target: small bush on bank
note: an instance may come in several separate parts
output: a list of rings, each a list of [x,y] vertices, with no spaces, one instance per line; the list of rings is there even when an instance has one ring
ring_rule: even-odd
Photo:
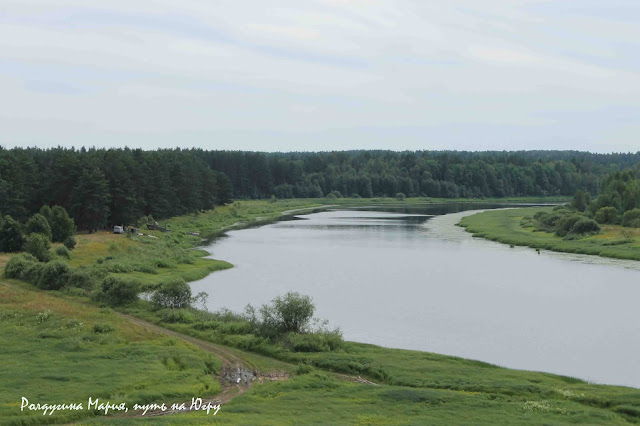
[[[50,242],[52,238],[52,233],[51,228],[46,218],[41,214],[37,213],[32,216],[27,222],[25,226],[25,232],[27,235],[32,234],[40,234],[46,236]]]
[[[343,342],[341,334],[338,332],[321,332],[319,333],[302,334],[288,333],[283,339],[283,345],[292,351],[297,352],[324,352],[337,350],[343,346]]]
[[[5,266],[4,272],[4,276],[7,278],[21,279],[24,272],[28,267],[36,263],[38,263],[38,259],[31,255],[27,253],[22,253],[14,256],[9,260]]]
[[[579,221],[580,221],[582,217],[576,214],[577,215],[566,215],[562,217],[556,222],[555,231],[557,236],[563,237],[572,231],[573,226]]]
[[[24,236],[23,236],[20,224],[10,216],[6,216],[1,220],[0,233],[0,252],[15,252],[21,250],[25,242]]]
[[[601,224],[616,224],[618,220],[618,210],[614,207],[602,207],[595,213],[594,217],[595,221]]]
[[[120,306],[129,304],[137,300],[140,290],[140,284],[136,281],[126,281],[122,279],[110,276],[102,281],[98,292],[96,295],[96,299],[111,306]]]
[[[161,311],[160,310],[159,314],[162,321],[168,323],[176,323],[191,324],[196,322],[196,317],[193,312],[183,309],[165,309]]]
[[[395,198],[398,200],[404,200],[406,199],[406,195],[404,193],[400,192],[398,193],[396,193]]]
[[[596,233],[600,231],[600,227],[596,221],[592,219],[586,218],[582,218],[574,224],[571,230],[571,233],[576,234],[582,235],[583,234]]]
[[[161,283],[152,295],[151,301],[157,308],[182,308],[190,306],[192,299],[190,286],[182,279],[177,279],[172,281]]]
[[[70,271],[69,267],[64,261],[54,260],[43,265],[38,277],[36,284],[39,287],[46,290],[58,290],[66,284]]]
[[[77,243],[75,238],[72,236],[68,236],[70,237],[65,238],[63,242],[63,244],[67,249],[72,250],[74,249]]]
[[[68,248],[63,245],[64,246],[60,246],[56,247],[55,252],[57,256],[67,258],[65,259],[69,259],[71,258],[71,254]]]
[[[82,289],[88,291],[92,290],[96,287],[97,279],[91,274],[88,271],[80,269],[76,269],[71,271],[68,277],[67,282],[67,286],[73,288],[77,288]]]
[[[636,208],[629,210],[624,213],[622,219],[622,225],[625,227],[640,227],[640,209]]]

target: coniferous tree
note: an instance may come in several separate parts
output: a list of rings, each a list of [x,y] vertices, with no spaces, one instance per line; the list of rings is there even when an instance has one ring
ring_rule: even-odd
[[[78,182],[74,188],[72,199],[72,211],[79,227],[93,232],[106,226],[109,213],[109,203],[110,199],[108,185],[103,173],[96,167],[91,169],[85,169],[80,177]]]

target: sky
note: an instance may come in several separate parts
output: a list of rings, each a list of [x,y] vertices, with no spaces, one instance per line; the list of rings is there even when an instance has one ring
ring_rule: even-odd
[[[636,0],[397,0],[178,0],[1,0],[0,9],[0,146],[74,146],[162,148],[171,147],[273,151],[309,151],[355,149],[431,150],[493,150],[572,149],[599,152],[640,152],[640,2]]]

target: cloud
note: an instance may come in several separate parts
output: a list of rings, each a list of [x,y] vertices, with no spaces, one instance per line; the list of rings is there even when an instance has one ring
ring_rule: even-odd
[[[0,86],[5,102],[0,104],[1,144],[129,145],[153,148],[158,144],[268,150],[384,147],[394,149],[439,147],[484,149],[493,145],[502,149],[557,148],[616,150],[616,138],[624,148],[640,143],[636,127],[620,121],[615,112],[640,109],[640,44],[633,18],[640,18],[638,8],[623,0],[613,0],[605,5],[589,0],[580,8],[543,0],[419,2],[406,0],[311,1],[283,0],[272,2],[223,0],[213,3],[196,0],[84,1],[5,0],[0,8]],[[571,112],[571,121],[562,122],[562,112]]]

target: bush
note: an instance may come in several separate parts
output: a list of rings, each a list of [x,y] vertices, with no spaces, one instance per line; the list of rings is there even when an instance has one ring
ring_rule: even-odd
[[[622,219],[622,225],[625,227],[640,227],[640,209],[636,208],[629,210],[624,213]]]
[[[595,221],[601,224],[613,224],[617,223],[618,217],[618,212],[616,208],[612,207],[602,207],[595,213],[594,217]]]
[[[68,277],[67,282],[67,286],[74,288],[78,288],[86,290],[90,290],[94,289],[97,282],[96,278],[86,270],[76,269],[77,270],[72,270]]]
[[[107,333],[114,331],[114,327],[109,324],[103,323],[98,323],[94,324],[93,329],[94,333],[100,334]]]
[[[163,322],[170,323],[179,323],[190,324],[195,322],[196,318],[194,314],[189,310],[177,309],[166,309],[160,312],[160,317]]]
[[[323,333],[302,334],[288,333],[285,337],[283,341],[284,346],[295,352],[321,352],[332,351],[338,349],[344,344],[340,333],[336,332],[325,332]]]
[[[73,235],[75,229],[75,225],[73,219],[69,217],[67,212],[62,206],[54,206],[51,210],[51,214],[48,219],[52,234],[52,240],[55,242],[62,242]]]
[[[565,215],[556,221],[555,231],[557,235],[563,237],[572,231],[573,226],[580,220],[581,220],[582,216],[576,215]]]
[[[56,255],[70,259],[71,257],[71,255],[69,249],[63,245],[64,246],[60,246],[56,247],[55,251]]]
[[[158,308],[180,308],[189,307],[192,299],[190,286],[183,279],[178,279],[160,284],[158,288],[154,292],[151,298],[151,302]]]
[[[598,224],[595,220],[587,218],[582,218],[574,224],[570,232],[574,234],[579,234],[596,233],[600,231],[600,228]]]
[[[280,333],[297,332],[303,332],[311,319],[315,310],[312,300],[309,296],[303,295],[296,292],[289,292],[283,297],[277,297],[273,299],[270,305],[263,305],[260,310],[263,328],[272,329]]]
[[[5,216],[0,227],[0,252],[15,252],[21,250],[25,242],[25,240],[19,223],[10,216]]]
[[[24,250],[28,253],[32,255],[42,262],[48,262],[51,258],[51,254],[49,250],[51,245],[48,237],[44,235],[36,233],[33,233],[28,236],[24,245]]]
[[[404,200],[406,199],[406,195],[404,193],[400,192],[398,193],[396,193],[395,198],[398,200]]]
[[[44,268],[44,264],[38,261],[30,264],[22,273],[20,278],[25,281],[31,283],[35,285],[40,282],[40,278],[42,274]]]
[[[330,198],[343,198],[343,196],[340,191],[334,190],[332,191],[331,191],[327,197]]]
[[[7,278],[21,279],[24,272],[28,267],[36,263],[38,263],[38,259],[27,253],[22,253],[14,256],[9,260],[5,266],[4,272],[4,276]]]
[[[52,238],[52,233],[51,228],[46,218],[42,215],[38,213],[33,215],[27,222],[25,226],[25,232],[27,235],[32,234],[40,234],[46,236],[50,242]]]
[[[39,287],[46,290],[58,290],[66,284],[70,271],[69,267],[64,261],[54,260],[43,265],[42,269],[35,284]]]
[[[63,244],[67,249],[72,250],[75,248],[76,244],[76,239],[72,236],[68,236],[70,237],[65,238],[63,242]]]
[[[100,289],[97,295],[97,299],[112,306],[122,306],[136,301],[140,292],[140,286],[138,282],[134,281],[126,281],[115,277],[109,276],[103,280],[100,286]]]

